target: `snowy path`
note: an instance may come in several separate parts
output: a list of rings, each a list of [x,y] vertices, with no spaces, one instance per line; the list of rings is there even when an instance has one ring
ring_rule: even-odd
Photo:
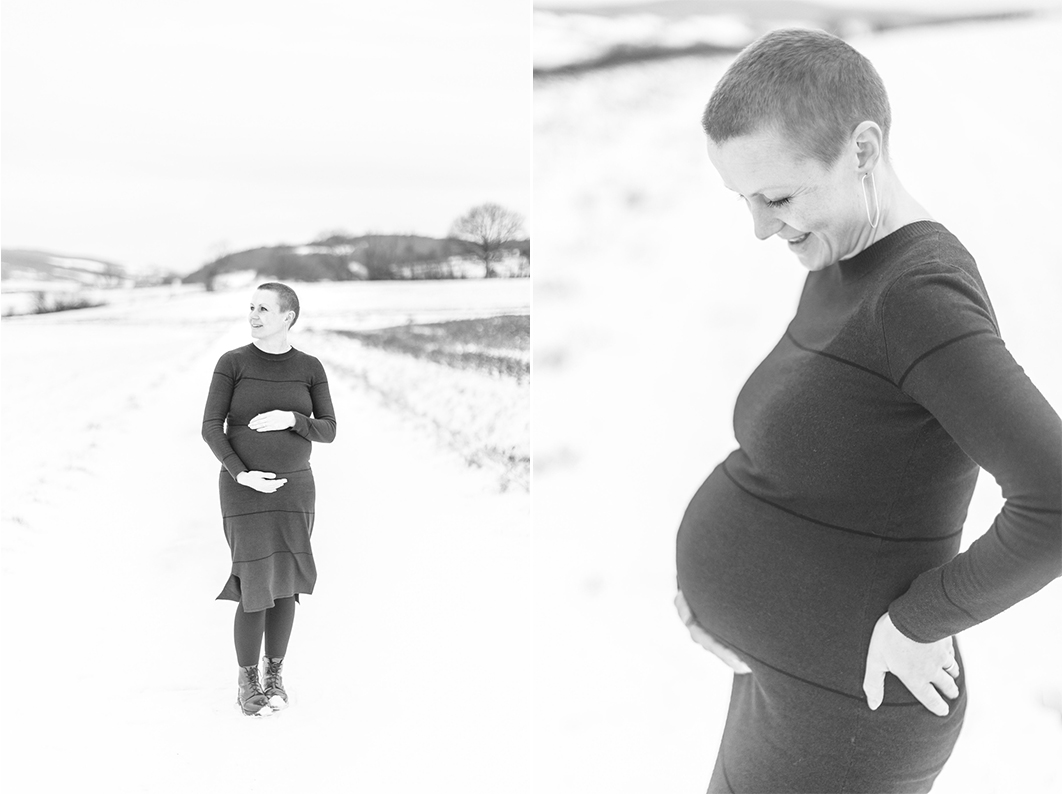
[[[234,708],[236,668],[231,638],[232,603],[212,601],[229,573],[216,492],[217,463],[199,436],[202,405],[211,370],[221,352],[247,342],[243,324],[202,318],[226,316],[218,298],[203,297],[175,306],[132,308],[83,323],[55,316],[3,323],[3,647],[5,780],[13,791],[64,791],[92,783],[116,792],[362,791],[395,792],[438,790],[490,792],[516,790],[529,775],[526,628],[530,609],[527,560],[529,496],[524,492],[497,493],[493,479],[413,431],[350,381],[331,380],[340,431],[335,444],[314,446],[319,508],[314,537],[320,584],[299,608],[286,670],[293,707],[270,719],[246,719]]]

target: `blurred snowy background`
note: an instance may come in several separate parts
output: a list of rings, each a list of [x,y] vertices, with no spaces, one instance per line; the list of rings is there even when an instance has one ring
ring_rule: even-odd
[[[858,13],[933,12],[963,16],[1015,11],[1016,4],[998,2],[676,3],[609,4],[542,2],[542,7],[579,6],[561,13],[535,6],[534,177],[536,239],[534,373],[534,559],[535,791],[698,792],[706,788],[729,700],[730,670],[691,642],[674,611],[674,535],[690,496],[733,445],[732,412],[738,389],[783,331],[792,315],[806,273],[777,240],[757,242],[747,210],[722,187],[705,154],[699,114],[731,55],[663,58],[597,69],[592,62],[621,42],[657,46],[669,30],[711,28],[699,15],[724,6],[728,45],[741,44],[744,32],[785,23],[821,24],[822,8],[844,6],[842,32],[873,61],[886,82],[893,108],[892,158],[904,183],[976,256],[1011,351],[1057,410],[1062,408],[1058,345],[1062,335],[1062,245],[1056,232],[1062,164],[1045,149],[1061,119],[1056,93],[1062,78],[1059,3],[1042,3],[1038,14],[986,21],[896,27],[879,33]],[[1062,791],[1058,752],[1062,740],[1061,585],[1056,582],[1036,596],[961,637],[971,696],[963,737],[933,791],[945,794]],[[983,475],[967,523],[966,545],[987,529],[1003,501],[993,479]]]
[[[960,21],[1006,19],[1040,10],[1059,9],[1060,0],[1032,0],[1011,3],[1004,0],[937,0],[929,4],[915,0],[742,0],[540,0],[534,4],[534,64],[536,77],[560,74],[579,74],[607,66],[694,54],[716,54],[737,51],[768,30],[792,25],[817,27],[845,37],[915,26],[950,24]]]
[[[451,239],[452,222],[471,206],[494,201],[527,218],[530,208],[530,63],[527,9],[483,0],[445,8],[427,1],[398,4],[224,2],[167,4],[4,1],[3,12],[3,318],[0,322],[3,739],[0,743],[5,791],[47,792],[92,787],[116,792],[369,791],[505,791],[529,777],[530,279],[493,278]],[[290,342],[323,360],[339,420],[335,444],[315,446],[317,590],[302,602],[285,671],[293,708],[264,720],[247,720],[237,708],[231,603],[213,602],[230,568],[217,495],[218,462],[200,438],[203,405],[215,362],[223,352],[250,342],[246,308],[255,284],[277,276],[293,283],[303,308]],[[503,275],[527,276],[525,237],[489,263]]]

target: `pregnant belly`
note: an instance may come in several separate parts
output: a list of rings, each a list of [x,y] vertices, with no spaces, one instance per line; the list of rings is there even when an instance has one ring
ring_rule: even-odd
[[[702,485],[688,507],[677,535],[677,567],[679,584],[698,622],[710,633],[731,646],[753,666],[758,663],[851,694],[860,693],[866,652],[873,625],[894,598],[903,593],[916,573],[933,566],[918,558],[924,551],[901,548],[877,538],[840,531],[781,510],[737,488],[720,465]]]
[[[302,470],[308,468],[312,443],[296,433],[289,430],[262,432],[251,430],[244,426],[229,427],[228,437],[233,449],[248,469],[280,473]]]

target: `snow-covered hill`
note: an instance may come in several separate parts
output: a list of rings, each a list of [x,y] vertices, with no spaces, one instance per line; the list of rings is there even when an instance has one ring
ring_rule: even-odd
[[[585,71],[603,66],[681,54],[737,51],[770,29],[785,26],[819,27],[846,38],[871,32],[957,20],[1021,15],[1034,10],[1062,6],[1059,0],[1027,0],[1018,4],[999,0],[942,0],[931,4],[909,0],[886,2],[877,0],[623,0],[546,0],[534,4],[534,65],[536,76]]]

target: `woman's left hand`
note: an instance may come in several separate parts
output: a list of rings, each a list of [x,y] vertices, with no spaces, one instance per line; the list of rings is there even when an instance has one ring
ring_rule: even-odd
[[[248,423],[248,427],[259,432],[275,431],[289,429],[295,425],[295,417],[293,412],[289,411],[274,410],[264,413],[258,414]]]
[[[952,639],[948,637],[933,643],[919,643],[908,638],[897,629],[886,611],[876,623],[870,642],[863,688],[871,709],[877,709],[883,701],[885,673],[892,672],[927,709],[938,716],[946,716],[950,709],[941,694],[951,699],[958,697],[959,689],[954,679],[959,676],[959,665],[955,658]]]

